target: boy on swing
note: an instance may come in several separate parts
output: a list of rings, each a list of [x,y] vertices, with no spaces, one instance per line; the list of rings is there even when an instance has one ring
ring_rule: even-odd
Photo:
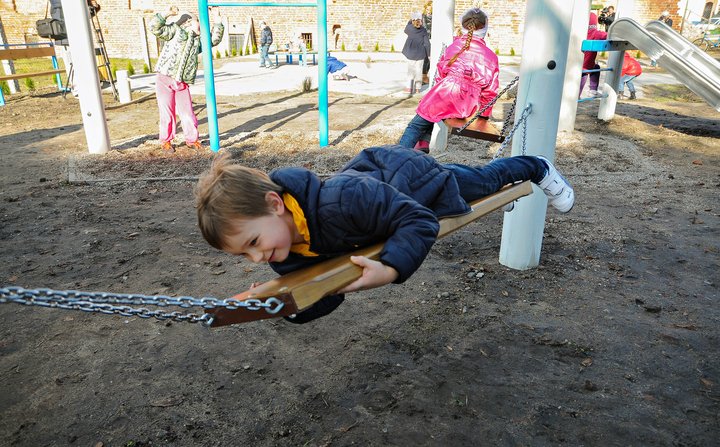
[[[574,190],[546,158],[531,156],[520,156],[495,160],[487,165],[474,167],[457,164],[443,165],[419,151],[393,145],[364,149],[339,172],[324,180],[309,170],[298,167],[281,168],[267,174],[258,170],[231,163],[227,156],[220,156],[200,179],[195,191],[199,226],[203,236],[210,245],[227,253],[244,256],[253,263],[268,263],[273,270],[282,275],[380,242],[385,242],[379,261],[352,255],[351,262],[363,268],[362,276],[335,294],[324,298],[311,307],[287,320],[297,323],[304,323],[328,314],[344,301],[344,293],[368,289],[405,281],[419,268],[436,239],[439,229],[438,219],[470,212],[468,203],[496,192],[506,185],[527,180],[534,182],[544,191],[551,205],[561,212],[569,212],[574,203]]]
[[[400,146],[419,149],[427,153],[429,149],[430,134],[435,123],[448,118],[466,118],[474,115],[482,107],[486,106],[496,97],[499,83],[499,65],[497,55],[486,46],[484,39],[488,29],[488,17],[480,8],[471,8],[462,15],[461,22],[465,34],[455,37],[438,62],[435,83],[421,100],[417,108],[415,117],[411,120],[399,141]],[[488,119],[491,115],[492,107],[487,107],[479,118]]]

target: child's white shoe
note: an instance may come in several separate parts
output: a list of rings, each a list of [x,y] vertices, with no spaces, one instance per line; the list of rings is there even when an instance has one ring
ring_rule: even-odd
[[[538,185],[543,191],[548,198],[548,203],[562,213],[566,213],[570,211],[574,204],[574,191],[572,187],[569,183],[545,157],[539,156],[537,158],[541,159],[547,164],[548,168],[546,175]]]

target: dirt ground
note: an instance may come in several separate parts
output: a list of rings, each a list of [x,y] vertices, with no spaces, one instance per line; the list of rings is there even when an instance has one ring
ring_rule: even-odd
[[[274,319],[210,330],[197,325],[5,304],[0,307],[0,444],[10,446],[543,446],[711,446],[720,440],[720,220],[720,115],[708,106],[668,87],[657,87],[647,99],[619,104],[617,118],[607,124],[594,119],[598,103],[580,104],[575,133],[559,137],[556,163],[576,187],[577,203],[568,215],[548,210],[540,267],[525,271],[510,270],[498,263],[503,214],[499,211],[437,243],[422,267],[407,283],[354,294],[332,315],[301,327]],[[107,111],[114,150],[103,156],[87,155],[77,100],[50,96],[14,98],[0,110],[2,286],[155,294],[228,297],[275,276],[271,270],[219,252],[206,245],[196,227],[192,191],[195,177],[207,167],[213,155],[181,148],[172,157],[157,150],[156,107],[154,98]],[[331,148],[317,148],[316,95],[286,92],[222,99],[219,110],[223,147],[241,162],[264,169],[299,164],[329,174],[365,146],[395,142],[414,111],[418,99],[330,96]],[[454,136],[443,162],[486,163],[497,146]],[[506,101],[495,108],[497,118],[509,107]],[[201,99],[201,131],[208,131]]]

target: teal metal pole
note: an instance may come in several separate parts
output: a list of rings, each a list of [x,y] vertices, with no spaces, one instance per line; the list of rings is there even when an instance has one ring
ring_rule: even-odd
[[[63,90],[63,86],[60,74],[56,73],[55,75],[57,86],[58,84],[58,90]],[[59,67],[56,56],[52,55],[54,56],[51,56],[52,65],[55,70],[59,70]]]
[[[318,0],[317,6],[319,55],[320,55],[318,69],[318,100],[319,122],[319,141],[320,147],[327,147],[329,143],[328,92],[327,46],[327,0]]]
[[[199,20],[200,20],[202,53],[203,61],[204,79],[206,94],[206,105],[208,125],[209,129],[210,147],[212,151],[217,152],[220,150],[218,126],[216,97],[215,93],[214,72],[212,57],[212,43],[207,0],[198,0]]]

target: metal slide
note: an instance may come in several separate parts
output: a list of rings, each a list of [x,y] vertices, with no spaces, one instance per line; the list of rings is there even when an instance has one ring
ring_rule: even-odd
[[[659,65],[666,69],[676,78],[718,111],[720,111],[720,63],[669,27],[660,21],[651,21],[645,28],[634,20],[627,18],[621,18],[615,20],[608,30],[608,40],[617,41],[628,41],[651,58],[657,61]]]

